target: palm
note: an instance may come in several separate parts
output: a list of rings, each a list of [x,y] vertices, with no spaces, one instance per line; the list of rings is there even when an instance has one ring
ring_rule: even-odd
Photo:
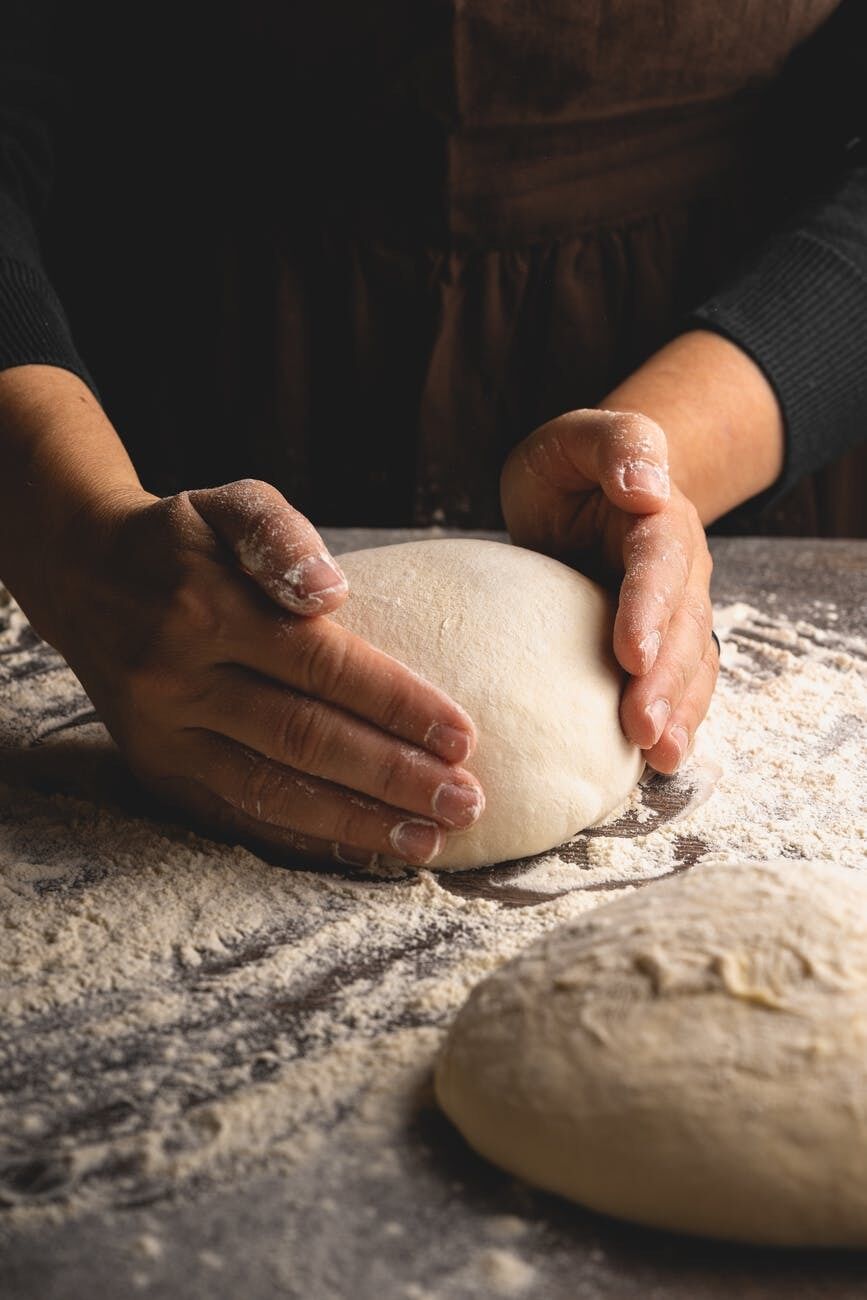
[[[514,491],[504,495],[503,506],[506,524],[512,540],[517,544],[552,555],[590,575],[609,583],[623,575],[623,542],[627,529],[634,518],[611,503],[598,485],[590,485],[579,491],[554,489],[549,483],[542,488],[537,478],[528,477]]]
[[[621,700],[621,719],[626,735],[645,750],[649,764],[663,771],[674,771],[686,754],[692,735],[707,709],[720,662],[711,638],[712,615],[709,593],[711,561],[701,521],[693,505],[668,476],[666,436],[657,424],[634,412],[584,410],[570,412],[540,427],[512,451],[504,467],[500,495],[506,522],[515,543],[553,555],[618,591],[612,650],[629,677]]]

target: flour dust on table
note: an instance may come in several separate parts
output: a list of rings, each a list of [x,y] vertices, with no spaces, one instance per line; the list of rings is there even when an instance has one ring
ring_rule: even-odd
[[[74,677],[9,602],[0,608],[0,991],[0,1239],[40,1241],[46,1229],[79,1240],[91,1220],[122,1238],[133,1206],[139,1231],[158,1232],[224,1194],[238,1216],[256,1186],[281,1208],[280,1232],[299,1294],[311,1295],[341,1251],[350,1261],[375,1231],[378,1255],[387,1258],[409,1210],[401,1169],[430,1170],[424,1207],[431,1243],[448,1235],[449,1256],[435,1250],[415,1280],[438,1279],[437,1296],[469,1295],[452,1278],[476,1273],[481,1252],[505,1248],[520,1259],[533,1235],[497,1241],[437,1163],[442,1142],[424,1136],[434,1121],[431,1072],[447,1028],[473,986],[539,936],[653,880],[717,862],[783,858],[796,876],[807,858],[865,870],[863,792],[867,786],[867,685],[865,640],[836,631],[834,609],[818,604],[795,619],[738,603],[716,609],[723,645],[721,682],[695,753],[678,779],[645,781],[600,825],[546,856],[479,871],[396,873],[394,880],[277,868],[240,846],[218,843],[157,819],[141,802]],[[148,1254],[135,1267],[153,1278],[164,1265]],[[313,1223],[331,1253],[320,1258],[310,1241]]]

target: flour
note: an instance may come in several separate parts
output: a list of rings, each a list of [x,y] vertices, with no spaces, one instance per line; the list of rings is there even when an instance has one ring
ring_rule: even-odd
[[[710,716],[699,732],[694,755],[674,781],[691,785],[694,791],[682,815],[647,834],[626,840],[591,836],[579,865],[568,863],[561,854],[548,855],[510,883],[549,894],[586,885],[663,875],[677,867],[686,835],[702,842],[701,862],[726,861],[738,853],[755,860],[784,856],[828,860],[854,867],[863,866],[867,849],[865,732],[867,701],[867,643],[860,637],[843,638],[806,623],[783,624],[747,606],[739,604],[715,610],[715,624],[722,641],[720,681]],[[640,820],[646,792],[640,788],[628,804]],[[863,814],[853,819],[853,808]]]
[[[867,685],[864,640],[837,634],[831,607],[793,625],[769,611],[737,604],[715,611],[722,642],[722,676],[710,717],[683,772],[671,782],[649,781],[607,823],[546,858],[446,880],[425,871],[379,878],[279,869],[240,847],[219,844],[148,816],[73,677],[45,647],[35,647],[20,612],[0,606],[0,737],[5,747],[0,784],[0,975],[4,1013],[0,1042],[0,1201],[11,1221],[22,1225],[183,1196],[261,1176],[328,1169],[332,1187],[361,1167],[376,1168],[386,1180],[399,1168],[401,1135],[430,1098],[430,1069],[446,1027],[474,984],[543,931],[650,880],[704,862],[777,857],[821,859],[864,868],[867,775]],[[455,1266],[486,1278],[491,1294],[532,1291],[533,1278],[503,1215],[486,1243]],[[139,1239],[139,1265],[159,1266],[159,1247],[146,1233]]]

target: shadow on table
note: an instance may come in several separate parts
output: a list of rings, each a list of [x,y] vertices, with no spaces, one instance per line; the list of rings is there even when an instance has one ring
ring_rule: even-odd
[[[473,1151],[431,1100],[417,1112],[410,1136],[411,1145],[432,1166],[444,1188],[459,1190],[461,1204],[473,1219],[489,1216],[513,1216],[527,1228],[515,1241],[515,1250],[524,1258],[542,1255],[550,1300],[563,1294],[608,1297],[659,1297],[692,1300],[755,1300],[797,1296],[799,1300],[867,1295],[867,1255],[854,1251],[747,1246],[676,1234],[623,1222],[585,1209],[555,1195],[541,1192],[501,1171]]]
[[[211,819],[206,822],[185,809],[182,813],[143,787],[131,773],[119,751],[91,710],[28,748],[0,749],[0,780],[14,788],[78,798],[107,811],[154,822],[168,838],[195,833],[214,843],[245,847],[263,861],[278,868],[326,872],[371,885],[415,882],[419,875],[411,868],[392,867],[367,872],[325,859],[314,862],[278,842],[278,831],[265,841],[252,830],[247,834],[233,822],[221,827]],[[649,833],[684,816],[697,802],[707,797],[716,782],[718,771],[710,779],[703,767],[694,765],[670,778],[647,771],[639,786],[640,812],[631,807],[553,850],[561,861],[575,868],[575,879],[556,892],[524,888],[521,877],[550,853],[473,869],[438,873],[437,880],[444,890],[471,900],[483,899],[509,909],[549,903],[555,895],[579,889],[607,892],[635,883],[634,874],[623,880],[613,876],[600,882],[592,878],[591,843],[596,839],[628,839]],[[692,833],[674,836],[672,875],[689,868],[706,853],[708,846]]]

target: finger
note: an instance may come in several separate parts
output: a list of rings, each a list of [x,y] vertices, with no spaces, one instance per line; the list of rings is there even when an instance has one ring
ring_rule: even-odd
[[[412,744],[429,751],[450,763],[464,763],[477,742],[474,726],[466,712],[444,692],[368,642],[329,619],[276,618],[250,601],[243,617],[232,622],[240,634],[224,656],[314,698],[327,701]]]
[[[715,645],[711,642],[707,648],[687,691],[674,711],[659,741],[645,753],[645,757],[650,766],[663,773],[671,773],[677,770],[691,749],[697,729],[706,715],[719,674],[719,658]]]
[[[188,777],[149,777],[140,775],[141,782],[166,805],[183,808],[186,820],[208,837],[247,845],[253,852],[280,866],[300,865],[308,867],[313,863],[341,864],[363,870],[375,869],[379,864],[379,855],[372,851],[357,849],[352,846],[301,834],[291,829],[271,826],[248,816],[219,798],[202,783]]]
[[[333,868],[335,864],[364,871],[376,870],[382,863],[378,853],[298,833],[253,820],[227,805],[222,805],[233,827],[234,837],[249,845],[258,855],[282,865],[293,865],[308,868],[316,865]]]
[[[262,856],[272,860],[276,854],[279,861],[309,868],[314,865],[334,868],[334,864],[364,871],[375,870],[380,864],[380,855],[374,852],[358,849],[352,846],[287,831],[256,822],[231,809],[230,811],[237,820],[237,827],[247,843]]]
[[[503,469],[500,486],[503,508],[513,540],[523,545],[556,544],[559,552],[569,550],[574,522],[575,499],[599,486],[612,503],[630,513],[649,513],[662,509],[670,495],[667,443],[660,425],[638,413],[591,409],[571,411],[539,427],[512,451]]]
[[[292,507],[276,489],[267,483],[249,479],[216,488],[191,491],[186,494],[192,506],[235,555],[239,563],[272,600],[293,613],[307,616],[321,614],[337,608],[346,597],[348,586],[345,577],[320,536],[307,519]]]
[[[307,836],[380,854],[387,853],[416,866],[427,865],[445,845],[445,831],[431,819],[411,816],[385,804],[283,766],[213,733],[201,731],[195,733],[188,757],[188,770],[218,797],[251,819]]]
[[[668,631],[653,669],[644,677],[635,678],[628,684],[621,703],[621,721],[627,737],[646,750],[658,742],[680,703],[689,690],[709,647],[714,647],[710,637],[712,613],[707,589],[692,583],[669,626]]]
[[[325,702],[278,686],[243,669],[226,666],[210,694],[197,707],[196,727],[222,734],[283,765],[367,795],[392,806],[430,817],[449,827],[466,828],[477,820],[484,808],[484,795],[476,778],[461,768],[449,765],[429,753],[390,736],[377,727]]]
[[[626,531],[623,544],[624,577],[621,585],[613,639],[615,655],[625,671],[636,676],[648,673],[655,663],[673,615],[682,602],[687,585],[691,578],[698,543],[702,552],[706,550],[705,542],[694,537],[689,515],[684,511],[674,508],[657,515],[643,517],[630,524]]]
[[[615,505],[629,513],[640,514],[652,513],[663,508],[670,498],[671,491],[668,460],[667,440],[664,431],[656,422],[641,413],[626,411],[600,411],[599,415],[607,417],[607,427],[599,429],[597,454],[599,481],[608,499]]]

